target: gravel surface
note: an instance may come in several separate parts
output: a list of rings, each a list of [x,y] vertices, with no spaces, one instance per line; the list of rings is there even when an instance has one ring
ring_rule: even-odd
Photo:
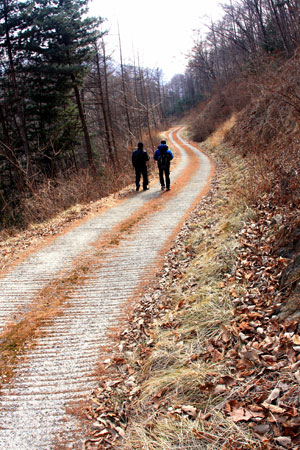
[[[49,283],[52,279],[63,271],[65,273],[73,267],[74,259],[79,257],[83,253],[89,252],[90,255],[94,250],[92,244],[98,239],[102,237],[104,238],[106,233],[128,218],[140,208],[148,201],[161,195],[157,182],[150,191],[140,192],[139,195],[128,198],[115,207],[107,210],[85,223],[72,230],[68,233],[60,237],[52,244],[28,258],[25,262],[19,265],[6,276],[0,279],[0,332],[3,330],[6,320],[12,317],[16,314],[27,310],[27,306],[35,297],[39,291]],[[173,183],[186,167],[188,163],[187,155],[181,151],[181,160],[171,175]]]
[[[3,322],[21,307],[25,309],[42,287],[60,272],[70,269],[73,260],[83,252],[93,252],[92,243],[123,220],[129,217],[150,200],[163,195],[167,196],[163,208],[147,216],[130,235],[124,236],[118,246],[106,249],[102,267],[96,271],[88,283],[74,291],[69,306],[52,324],[44,327],[45,334],[34,348],[21,358],[14,379],[3,389],[0,401],[0,450],[43,450],[54,449],[57,439],[64,442],[65,448],[82,448],[84,436],[81,424],[71,415],[66,414],[66,408],[78,400],[84,400],[92,388],[96,386],[97,378],[94,374],[102,347],[109,345],[107,331],[110,327],[118,325],[127,301],[137,295],[142,282],[151,282],[162,252],[185,215],[196,202],[210,175],[211,166],[208,158],[191,145],[190,149],[196,154],[200,164],[198,169],[178,192],[173,197],[161,192],[158,185],[153,186],[150,191],[139,193],[58,239],[53,244],[30,258],[1,280],[1,321]],[[171,175],[171,185],[176,189],[174,182],[188,165],[189,158],[185,150],[176,143],[176,148],[181,154],[181,161]],[[172,131],[169,136],[171,149],[175,148],[174,135],[180,132]]]

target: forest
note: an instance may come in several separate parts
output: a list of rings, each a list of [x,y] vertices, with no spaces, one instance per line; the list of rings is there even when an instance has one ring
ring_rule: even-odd
[[[246,161],[250,172],[251,181],[243,193],[250,202],[255,202],[264,195],[272,193],[274,206],[289,205],[292,211],[299,203],[300,181],[299,176],[300,163],[299,130],[300,111],[299,107],[300,91],[299,71],[300,63],[300,3],[296,0],[275,1],[271,0],[242,0],[222,6],[225,14],[220,22],[211,24],[205,40],[199,40],[192,50],[186,75],[183,79],[183,87],[193,86],[193,95],[202,99],[189,116],[190,128],[194,140],[203,141],[222,124],[231,119],[231,124],[225,136],[224,144],[234,148]],[[290,230],[297,227],[297,213],[294,217]]]
[[[161,69],[143,67],[137,54],[129,64],[123,56],[121,34],[118,55],[109,53],[104,17],[88,17],[88,0],[1,0],[0,9],[0,244],[4,314],[13,311],[0,340],[0,380],[9,401],[3,410],[8,419],[2,431],[18,435],[23,445],[23,430],[30,440],[31,429],[48,437],[47,424],[59,424],[59,409],[90,423],[90,435],[80,447],[89,450],[162,450],[184,449],[279,450],[300,448],[300,212],[300,0],[225,0],[221,20],[199,25],[184,71],[165,83]],[[164,130],[177,148],[208,160],[206,186],[196,188],[204,181],[205,163],[179,156],[175,170],[186,165],[168,193],[155,188],[144,194],[133,189],[132,149],[142,140],[150,154]],[[67,391],[77,398],[76,378],[83,367],[79,382],[86,396],[91,368],[83,365],[97,354],[99,361],[94,371],[99,382],[87,401],[67,403]],[[62,429],[51,443],[65,449],[56,438],[76,439],[64,415]],[[170,208],[181,221],[170,231]],[[62,369],[49,362],[51,357],[64,361]],[[31,409],[38,419],[30,428],[22,425],[31,421]],[[166,243],[153,254],[156,242]],[[72,365],[78,348],[78,366]],[[58,389],[63,403],[56,403]],[[51,378],[47,386],[44,368]],[[40,388],[44,396],[36,403]]]
[[[32,220],[38,221],[50,214],[79,201],[105,194],[106,189],[117,189],[127,182],[126,169],[129,152],[138,140],[147,140],[153,145],[153,132],[160,127],[163,120],[163,89],[160,70],[145,69],[137,65],[127,65],[123,63],[120,42],[120,61],[116,64],[106,52],[105,33],[98,31],[103,19],[87,17],[87,0],[30,1],[3,0],[0,7],[1,94],[0,99],[0,212],[2,225],[25,225]],[[116,178],[114,186],[107,186],[111,173],[116,173],[121,166],[125,167],[123,176]]]
[[[91,18],[86,15],[88,0],[2,0],[0,8],[0,49],[1,55],[0,90],[0,214],[3,227],[24,226],[31,221],[39,221],[77,202],[91,200],[128,184],[129,154],[138,140],[144,140],[152,149],[155,133],[173,119],[188,113],[194,140],[203,141],[223,122],[232,115],[252,106],[257,114],[262,106],[254,102],[258,98],[270,104],[270,119],[261,130],[249,124],[252,134],[243,130],[243,139],[249,139],[249,149],[265,148],[270,142],[274,128],[271,115],[289,108],[289,125],[299,122],[299,82],[298,78],[300,27],[299,1],[295,0],[241,0],[223,4],[223,19],[206,25],[204,36],[195,32],[195,43],[188,58],[186,72],[175,76],[170,82],[164,84],[162,70],[140,67],[138,56],[134,63],[128,64],[123,60],[121,38],[119,61],[115,61],[105,48],[106,31],[99,31],[103,18]],[[249,109],[246,116],[250,121],[251,113]],[[111,185],[112,173],[116,182]],[[298,152],[294,147],[289,152]],[[234,140],[234,129],[230,138]]]

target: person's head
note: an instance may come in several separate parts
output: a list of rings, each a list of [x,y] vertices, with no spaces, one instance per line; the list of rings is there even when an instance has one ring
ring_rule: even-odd
[[[162,145],[166,145],[166,140],[162,140],[161,143]]]
[[[139,149],[143,149],[143,143],[142,142],[138,142],[138,146],[137,144],[138,148]]]

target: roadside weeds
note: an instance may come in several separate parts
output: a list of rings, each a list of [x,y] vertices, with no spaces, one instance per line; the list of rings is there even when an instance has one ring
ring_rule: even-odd
[[[212,190],[197,207],[182,229],[166,258],[163,274],[158,274],[156,286],[150,288],[139,301],[128,324],[116,339],[115,350],[103,365],[103,372],[98,389],[93,393],[87,415],[91,423],[91,432],[85,443],[85,449],[137,450],[206,449],[271,449],[297,448],[299,424],[297,409],[299,400],[300,360],[298,350],[299,331],[297,321],[280,323],[276,313],[282,301],[279,286],[281,275],[289,261],[272,253],[276,223],[273,212],[267,207],[267,199],[262,199],[260,207],[250,207],[240,195],[240,189],[247,177],[247,168],[243,158],[214,142],[211,148],[207,147],[218,162],[218,177],[213,182]]]
[[[112,230],[108,231],[104,237],[100,237],[93,245],[96,251],[90,255],[82,255],[74,260],[73,267],[69,272],[58,274],[45,288],[40,291],[31,303],[27,305],[26,311],[21,310],[16,312],[6,325],[4,329],[0,334],[0,390],[2,385],[9,382],[13,377],[20,357],[37,344],[38,338],[42,335],[44,326],[50,324],[57,317],[63,314],[65,309],[72,307],[71,297],[72,292],[87,282],[102,265],[105,261],[107,248],[118,246],[122,240],[132,234],[146,217],[154,213],[166,203],[161,196],[147,202],[128,218],[124,220]],[[133,192],[130,186],[119,193],[117,197],[111,196],[92,205],[86,206],[82,209],[78,206],[76,211],[72,209],[67,211],[63,215],[56,218],[53,225],[57,233],[69,222],[68,217],[72,221],[96,212],[98,208],[112,206],[123,196],[127,197]],[[195,170],[196,165],[192,164],[193,170],[186,169],[178,179],[176,189],[168,195],[169,199],[181,188],[185,180]],[[35,230],[39,233],[42,225],[36,225]]]

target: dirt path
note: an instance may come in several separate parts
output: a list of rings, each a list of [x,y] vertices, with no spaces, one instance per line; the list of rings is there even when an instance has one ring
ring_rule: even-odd
[[[66,414],[66,409],[76,401],[83,400],[97,382],[95,372],[101,349],[109,345],[107,330],[113,326],[117,326],[129,303],[142,288],[143,284],[151,282],[160,263],[160,259],[185,217],[199,199],[202,193],[207,187],[212,168],[208,158],[181,138],[179,129],[174,129],[169,134],[168,138],[171,149],[182,156],[180,162],[171,174],[171,191],[161,193],[158,184],[151,186],[151,190],[137,194],[57,239],[54,243],[40,251],[18,266],[0,280],[0,320],[3,326],[15,314],[22,316],[30,306],[42,288],[54,279],[58,279],[81,263],[83,256],[88,261],[89,275],[84,285],[74,288],[63,314],[43,326],[43,334],[36,345],[21,358],[14,377],[4,388],[0,400],[0,450],[44,450],[53,449],[57,440],[69,443],[65,448],[81,448],[82,426],[70,415]],[[101,246],[101,265],[97,260],[99,252]],[[116,245],[107,245],[114,237]]]

